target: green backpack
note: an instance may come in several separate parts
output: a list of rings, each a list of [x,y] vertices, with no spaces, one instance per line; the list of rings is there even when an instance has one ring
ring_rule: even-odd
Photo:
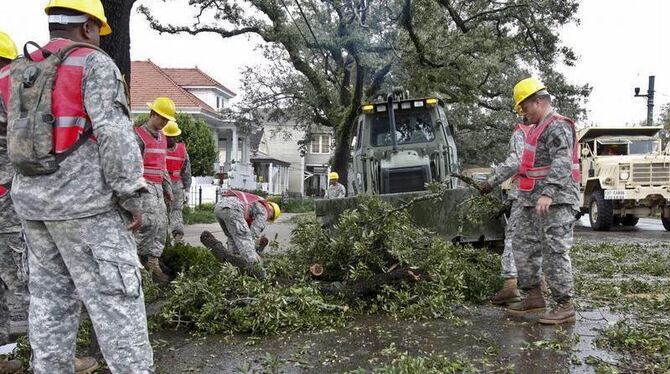
[[[88,140],[93,131],[89,123],[75,144],[63,153],[55,154],[54,149],[54,134],[55,118],[52,111],[52,95],[55,84],[58,65],[62,64],[70,53],[79,48],[90,48],[105,52],[94,46],[82,43],[73,43],[56,52],[49,51],[32,42],[28,42],[24,48],[24,56],[17,59],[10,65],[11,93],[9,101],[7,137],[9,158],[17,173],[28,176],[51,174],[58,170],[60,163]],[[28,45],[36,46],[45,58],[41,61],[34,61],[27,50]]]

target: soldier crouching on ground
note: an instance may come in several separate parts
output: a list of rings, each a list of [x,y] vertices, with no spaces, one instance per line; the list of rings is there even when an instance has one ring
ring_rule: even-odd
[[[266,226],[268,220],[274,223],[280,215],[280,209],[276,203],[270,202],[259,196],[253,194],[235,190],[224,190],[220,200],[215,206],[214,211],[216,217],[228,240],[227,252],[240,259],[241,264],[249,273],[258,278],[262,279],[266,278],[266,272],[262,265],[262,260],[259,254],[268,243],[268,239],[260,235]],[[214,246],[205,244],[210,248]]]

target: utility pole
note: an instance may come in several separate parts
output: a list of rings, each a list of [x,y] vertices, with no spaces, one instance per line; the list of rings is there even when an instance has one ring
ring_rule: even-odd
[[[639,95],[640,89],[639,87],[635,87],[635,93],[634,97],[647,97],[647,126],[653,126],[653,118],[654,96],[654,92],[655,76],[649,76],[647,95]]]

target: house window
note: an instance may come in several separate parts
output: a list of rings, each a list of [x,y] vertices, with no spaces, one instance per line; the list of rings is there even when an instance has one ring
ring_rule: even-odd
[[[222,109],[223,105],[223,101],[221,97],[219,96],[217,96],[216,99],[216,106],[217,110],[218,110]]]
[[[314,135],[312,139],[311,146],[311,154],[329,154],[331,149],[332,136],[328,134],[324,135]]]

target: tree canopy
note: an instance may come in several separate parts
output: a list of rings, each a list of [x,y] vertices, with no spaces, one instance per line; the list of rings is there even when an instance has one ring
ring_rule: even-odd
[[[188,0],[189,4],[198,10],[196,18],[179,24],[164,24],[154,17],[150,8],[143,6],[139,8],[155,30],[168,33],[215,33],[225,38],[248,34],[259,35],[263,41],[262,50],[269,63],[259,67],[248,67],[242,83],[245,99],[239,111],[244,118],[252,118],[260,108],[274,120],[293,119],[308,131],[314,125],[332,127],[337,135],[333,167],[345,182],[353,127],[359,106],[398,85],[409,89],[413,96],[439,95],[448,103],[447,115],[458,130],[459,150],[469,164],[485,164],[501,157],[516,119],[512,110],[511,91],[515,82],[530,75],[539,75],[557,99],[557,105],[564,114],[578,117],[583,115],[580,104],[590,91],[590,87],[570,85],[556,68],[561,64],[574,65],[576,57],[572,50],[562,45],[557,35],[561,26],[576,21],[577,0],[349,0]]]

